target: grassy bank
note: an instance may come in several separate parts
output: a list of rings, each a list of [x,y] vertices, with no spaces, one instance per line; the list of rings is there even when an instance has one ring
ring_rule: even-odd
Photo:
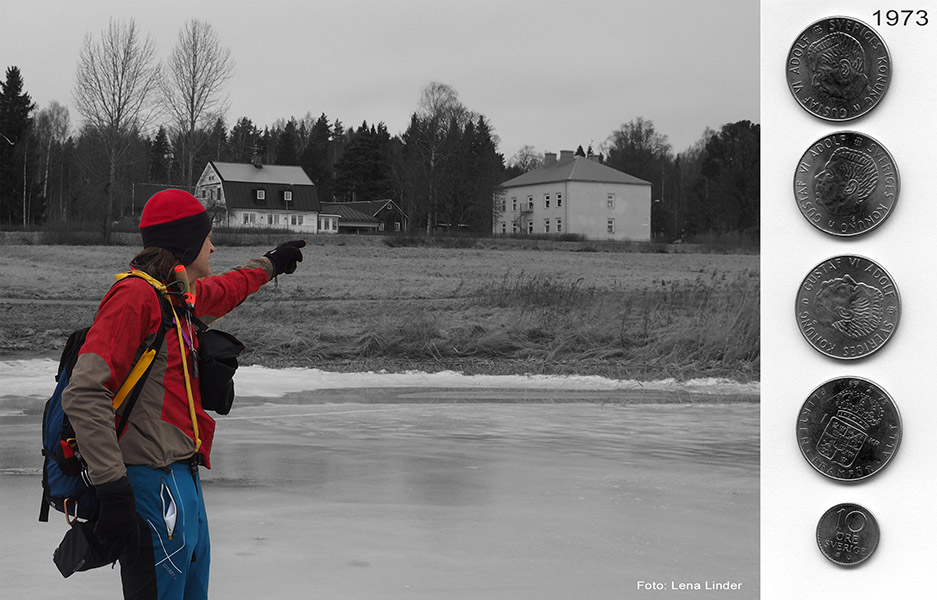
[[[512,248],[448,248],[336,243],[310,246],[300,270],[263,289],[216,325],[238,336],[248,347],[242,362],[279,366],[310,366],[333,370],[457,370],[469,373],[525,373],[592,374],[639,379],[721,376],[745,381],[759,378],[758,256],[592,252]],[[124,269],[134,249],[117,247],[31,246],[3,245],[3,296],[29,302],[0,302],[0,354],[57,354],[67,332],[92,320],[96,303],[110,284],[112,274]],[[218,272],[264,252],[267,247],[220,247],[213,261]]]

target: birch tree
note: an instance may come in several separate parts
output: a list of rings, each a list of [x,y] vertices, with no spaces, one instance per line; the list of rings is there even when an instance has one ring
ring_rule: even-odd
[[[210,23],[191,18],[180,30],[176,44],[169,57],[163,82],[163,96],[166,109],[172,119],[176,133],[181,139],[184,185],[194,185],[194,159],[207,139],[206,132],[219,118],[223,118],[228,106],[228,98],[224,90],[233,73],[234,66],[229,49],[222,47],[218,38]]]
[[[110,243],[119,165],[132,141],[131,132],[144,130],[155,114],[155,106],[152,102],[152,95],[159,85],[160,69],[153,40],[149,35],[143,36],[133,20],[119,22],[112,19],[98,37],[87,34],[79,53],[73,96],[76,106],[86,125],[99,136],[108,161],[108,183],[106,187],[104,214],[104,244]]]

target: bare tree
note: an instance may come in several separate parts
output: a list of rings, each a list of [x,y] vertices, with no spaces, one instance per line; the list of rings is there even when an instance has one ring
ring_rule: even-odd
[[[440,165],[448,158],[443,151],[443,143],[450,126],[454,124],[461,127],[475,116],[458,100],[458,92],[449,85],[433,81],[423,87],[415,116],[420,123],[423,135],[418,137],[418,147],[423,159],[423,166],[427,183],[427,196],[426,200],[427,212],[426,232],[431,234],[438,207],[438,197],[440,182],[439,177]]]
[[[131,143],[131,133],[144,129],[154,114],[155,108],[151,101],[153,91],[157,88],[160,74],[154,43],[149,35],[143,38],[133,19],[123,24],[112,19],[97,39],[88,33],[79,53],[74,93],[76,107],[88,126],[99,135],[108,160],[109,172],[104,215],[105,221],[104,242],[109,244],[112,229],[114,198],[116,194],[117,172],[121,159]]]
[[[53,100],[49,105],[38,113],[36,120],[36,132],[43,155],[42,176],[42,197],[48,200],[49,196],[49,177],[51,165],[53,161],[53,152],[61,153],[61,148],[67,140],[70,129],[70,117],[68,108]],[[60,193],[58,211],[58,215],[64,223],[66,219],[64,203]]]
[[[543,164],[544,159],[544,155],[536,150],[532,145],[523,145],[514,155],[509,161],[509,166],[513,167],[524,173],[540,168]]]
[[[177,43],[169,57],[163,87],[165,105],[174,122],[174,126],[182,142],[185,185],[194,185],[194,160],[207,138],[204,134],[228,109],[228,99],[224,92],[224,86],[230,80],[234,68],[229,49],[222,48],[217,36],[210,23],[191,18],[180,30]]]

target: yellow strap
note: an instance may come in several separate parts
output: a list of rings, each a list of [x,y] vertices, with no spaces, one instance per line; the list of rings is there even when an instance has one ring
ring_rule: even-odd
[[[172,311],[177,332],[186,388],[190,416],[192,423],[197,453],[200,449],[201,443],[199,435],[195,405],[186,359],[186,350],[183,338],[181,323],[170,300],[169,304]],[[128,381],[122,386],[114,400],[115,409],[119,406],[132,388],[132,383],[125,392],[124,388],[131,379],[136,381],[143,371],[135,377],[132,376],[140,369],[140,365],[146,361],[151,363],[155,355],[154,351],[146,351],[128,377]],[[137,270],[132,270],[126,272],[115,274],[115,280],[120,281],[129,276],[140,277],[149,283],[163,295],[169,299],[168,287],[143,271]],[[153,352],[153,356],[147,357],[148,352]],[[145,370],[146,364],[142,368]]]
[[[137,362],[112,400],[113,407],[115,411],[119,409],[132,389],[143,375],[156,356],[158,350],[152,349],[147,349]]]
[[[187,365],[186,354],[181,325],[177,315],[173,307],[171,306],[176,327],[179,344],[186,387],[190,415],[193,427],[196,447],[196,453],[200,450],[201,442],[199,435],[195,405]]]
[[[145,272],[138,270],[132,270],[113,275],[115,279],[118,282],[129,276],[134,276],[142,278],[149,283],[161,293],[165,296],[168,292],[167,286]]]

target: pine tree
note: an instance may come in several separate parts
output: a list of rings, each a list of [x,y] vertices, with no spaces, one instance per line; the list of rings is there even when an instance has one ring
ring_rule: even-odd
[[[23,91],[24,83],[19,67],[12,66],[7,68],[5,81],[0,82],[0,158],[0,222],[27,224],[29,191],[27,178],[29,154],[36,149],[30,149],[30,137],[33,121],[31,114],[35,107],[29,94]]]
[[[169,184],[169,172],[171,160],[171,151],[167,133],[165,127],[161,126],[150,145],[149,154],[149,183]]]
[[[250,119],[242,116],[231,130],[229,141],[230,153],[229,158],[232,162],[239,163],[247,163],[251,162],[252,156],[258,151],[258,131]]]
[[[300,165],[298,146],[299,148],[299,140],[296,119],[291,117],[277,137],[276,142],[276,154],[274,163],[278,165]]]

